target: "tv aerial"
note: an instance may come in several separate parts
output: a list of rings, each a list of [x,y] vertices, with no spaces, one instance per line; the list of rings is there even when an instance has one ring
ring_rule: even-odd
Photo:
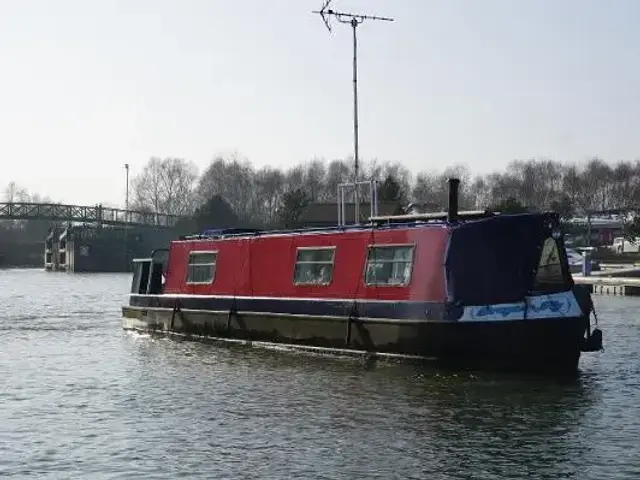
[[[331,33],[332,29],[330,21],[331,16],[335,18],[340,22],[350,24],[355,28],[365,20],[393,21],[394,18],[369,15],[340,12],[329,8],[330,4],[333,0],[325,0],[320,10],[312,11],[312,13],[316,13],[321,16],[326,27]]]
[[[331,19],[335,18],[339,23],[351,25],[353,34],[353,114],[354,144],[354,151],[355,195],[356,199],[355,204],[355,211],[356,219],[359,219],[359,202],[357,190],[358,188],[359,154],[358,108],[357,76],[357,27],[366,20],[388,21],[390,22],[394,20],[393,18],[352,13],[336,11],[330,7],[332,0],[324,0],[321,9],[312,12],[320,15],[326,27],[330,33],[332,32]]]

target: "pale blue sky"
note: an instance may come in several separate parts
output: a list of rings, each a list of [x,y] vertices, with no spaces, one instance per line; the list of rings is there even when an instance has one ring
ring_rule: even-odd
[[[0,0],[0,186],[12,180],[31,190],[67,203],[124,203],[124,162],[130,163],[132,177],[151,156],[182,156],[204,168],[216,153],[237,150],[256,165],[289,166],[314,157],[341,158],[352,154],[351,30],[337,25],[330,36],[319,18],[309,12],[319,7],[322,0]],[[544,156],[565,161],[578,161],[596,155],[611,161],[640,157],[638,138],[640,105],[640,0],[333,0],[335,9],[394,16],[395,23],[366,22],[359,28],[361,157],[401,161],[413,171],[440,169],[449,164],[466,163],[475,173],[501,169],[512,159]]]

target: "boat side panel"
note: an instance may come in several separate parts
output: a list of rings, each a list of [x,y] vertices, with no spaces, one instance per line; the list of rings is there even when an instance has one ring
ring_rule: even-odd
[[[445,308],[443,303],[413,301],[390,302],[370,301],[359,301],[354,312],[354,301],[347,299],[323,299],[243,296],[163,295],[130,295],[130,305],[136,307],[147,307],[176,308],[209,311],[232,311],[249,312],[253,314],[263,313],[271,315],[299,315],[313,317],[325,317],[336,316],[345,318],[351,317],[405,320],[430,320],[455,319],[464,313],[462,309]]]
[[[246,314],[230,315],[226,312],[184,310],[175,312],[171,309],[157,308],[123,307],[124,328],[153,331],[192,334],[223,339],[237,339],[326,348],[339,348],[381,353],[421,356],[452,364],[463,364],[473,368],[486,366],[518,370],[575,371],[578,364],[583,331],[588,320],[584,317],[539,319],[534,321],[474,322],[431,322],[396,324],[391,323],[351,322],[346,319],[307,317],[280,315],[276,316]]]
[[[195,240],[170,243],[169,268],[164,289],[165,293],[182,293],[191,294],[216,293],[233,294],[241,292],[246,294],[251,292],[251,240],[247,238],[218,241],[213,240],[209,241]],[[209,251],[211,250],[218,251],[214,281],[207,285],[195,285],[186,283],[187,276],[189,252],[194,251]]]
[[[165,287],[165,293],[182,293],[206,295],[231,295],[315,298],[341,298],[444,302],[446,297],[443,265],[446,247],[450,230],[444,226],[434,227],[381,230],[376,229],[337,233],[245,237],[240,239],[198,240],[175,242],[171,243],[170,266]],[[411,283],[407,286],[367,286],[364,280],[365,266],[368,248],[372,244],[415,244],[414,259]],[[303,286],[293,284],[297,247],[321,247],[336,246],[333,276],[331,283],[325,286]],[[215,280],[211,285],[186,285],[188,253],[197,250],[218,250]]]

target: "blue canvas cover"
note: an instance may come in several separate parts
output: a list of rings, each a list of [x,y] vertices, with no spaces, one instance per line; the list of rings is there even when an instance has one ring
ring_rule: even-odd
[[[219,229],[205,229],[202,235],[207,236],[228,235],[235,234],[239,234],[256,233],[261,232],[261,230],[245,228],[223,228]]]
[[[532,287],[544,240],[551,234],[550,217],[544,214],[518,214],[497,216],[461,224],[452,230],[446,256],[445,265],[448,298],[450,302],[460,305],[481,305],[522,301]]]

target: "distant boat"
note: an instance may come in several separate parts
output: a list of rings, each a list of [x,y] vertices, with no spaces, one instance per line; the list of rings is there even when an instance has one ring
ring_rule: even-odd
[[[575,273],[582,272],[583,265],[584,261],[584,256],[578,251],[572,248],[566,248],[566,253],[570,270],[571,273]],[[591,271],[597,271],[601,270],[600,262],[596,260],[590,259]]]
[[[371,217],[367,224],[287,231],[257,231],[217,230],[172,241],[167,250],[155,252],[147,259],[136,259],[129,302],[123,309],[123,327],[128,329],[202,335],[224,340],[257,342],[330,352],[437,361],[441,363],[470,367],[558,373],[576,372],[581,352],[599,350],[603,344],[600,330],[590,331],[591,298],[589,290],[574,284],[556,213],[497,215],[490,212],[458,212],[458,180],[451,179],[448,212]]]

